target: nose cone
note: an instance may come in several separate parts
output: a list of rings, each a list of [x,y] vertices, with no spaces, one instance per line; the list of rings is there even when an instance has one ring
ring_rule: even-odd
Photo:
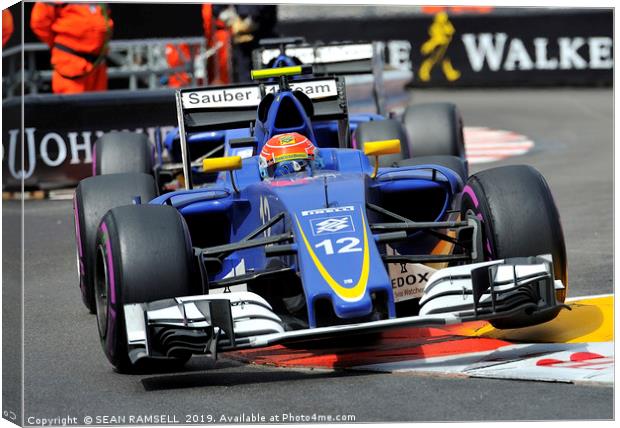
[[[385,292],[388,301],[392,301],[391,284],[368,224],[365,211],[365,190],[363,177],[353,175],[347,178],[341,176],[337,177],[311,180],[318,185],[309,184],[301,197],[297,191],[295,202],[291,201],[291,208],[293,227],[297,244],[300,273],[308,306],[309,325],[314,328],[317,324],[317,318],[330,315],[317,313],[317,309],[325,308],[322,302],[329,301],[336,317],[345,320],[370,315],[373,311],[373,302],[371,296],[372,292]],[[326,190],[329,204],[311,202],[321,191],[324,202]]]

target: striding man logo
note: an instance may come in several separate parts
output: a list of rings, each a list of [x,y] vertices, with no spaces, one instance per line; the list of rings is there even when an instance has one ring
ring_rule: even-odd
[[[455,30],[451,22],[449,21],[447,13],[441,12],[436,14],[433,22],[428,31],[429,39],[421,45],[420,51],[425,57],[418,71],[418,76],[421,81],[428,82],[431,80],[431,72],[434,67],[439,64],[445,77],[449,81],[454,81],[460,79],[461,73],[453,67],[449,58],[446,57],[446,51],[452,40]]]

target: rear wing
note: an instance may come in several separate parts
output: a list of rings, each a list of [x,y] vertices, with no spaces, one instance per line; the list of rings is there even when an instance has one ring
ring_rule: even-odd
[[[245,84],[187,89],[178,90],[181,118],[187,132],[197,132],[246,127],[256,120],[259,103],[266,94],[274,93],[278,90],[278,86],[275,82],[265,84]],[[314,113],[310,120],[338,120],[347,117],[346,95],[343,77],[318,77],[290,82],[291,89],[302,91],[311,99],[314,109]]]
[[[187,133],[203,132],[247,127],[252,128],[257,118],[257,109],[264,96],[277,91],[279,86],[275,83],[260,83],[181,89],[175,93],[180,144],[183,160],[186,188],[192,188],[191,163],[187,141]],[[348,111],[344,78],[336,76],[330,77],[316,77],[290,81],[290,89],[304,92],[312,100],[313,110],[312,121],[335,120],[339,122],[339,139],[343,145],[348,141]]]
[[[277,57],[282,54],[291,58],[297,59],[299,63],[313,65],[313,74],[317,76],[373,74],[374,78],[373,85],[373,95],[378,114],[385,115],[383,83],[384,57],[384,46],[381,42],[359,43],[350,42],[344,43],[320,44],[307,44],[300,38],[275,38],[260,40],[260,47],[253,51],[252,56],[254,69],[270,68]]]

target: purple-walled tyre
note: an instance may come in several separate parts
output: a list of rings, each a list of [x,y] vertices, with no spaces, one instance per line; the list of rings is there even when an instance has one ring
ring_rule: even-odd
[[[80,291],[85,305],[91,313],[95,313],[94,278],[93,272],[96,250],[96,241],[97,229],[102,218],[109,209],[119,206],[132,204],[135,197],[139,196],[144,202],[148,202],[157,196],[154,178],[146,174],[113,174],[87,178],[81,181],[76,189],[74,197],[74,217]]]
[[[175,365],[186,362],[190,355],[158,355],[152,360],[141,360],[136,364],[131,363],[127,342],[124,305],[134,303],[142,303],[195,294],[199,291],[192,285],[192,253],[184,219],[175,208],[169,206],[149,205],[132,205],[111,209],[102,219],[97,235],[97,251],[95,267],[95,292],[98,329],[103,349],[109,361],[120,372],[136,372],[155,364],[171,363]],[[152,349],[156,354],[158,349]]]
[[[543,176],[531,166],[518,165],[494,168],[476,173],[469,178],[463,192],[461,213],[466,214],[469,210],[481,220],[483,228],[483,245],[486,259],[490,260],[551,254],[553,258],[555,279],[561,280],[566,289],[557,293],[557,301],[564,301],[568,284],[566,248],[560,218],[558,211],[549,188]],[[491,323],[498,328],[516,328],[548,321],[539,318],[528,316],[509,320],[496,320]],[[551,319],[556,316],[552,314]]]

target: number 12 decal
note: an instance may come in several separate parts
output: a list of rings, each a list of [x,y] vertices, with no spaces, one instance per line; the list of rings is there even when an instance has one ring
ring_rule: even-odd
[[[335,251],[339,254],[358,252],[362,252],[362,248],[359,246],[360,242],[359,238],[350,237],[346,237],[335,240],[335,242],[339,248]],[[334,246],[331,239],[325,239],[315,245],[315,249],[316,248],[324,247],[326,255],[334,255]]]

